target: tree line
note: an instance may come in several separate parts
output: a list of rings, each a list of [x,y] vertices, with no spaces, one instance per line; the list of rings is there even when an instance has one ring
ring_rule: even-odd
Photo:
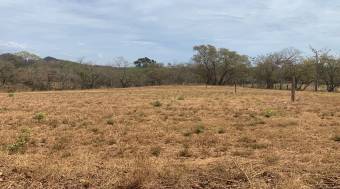
[[[47,57],[42,59],[35,55],[25,52],[13,54],[4,54],[0,55],[0,88],[10,90],[53,90],[86,89],[117,87],[123,87],[121,88],[157,85],[170,85],[195,84],[218,85],[229,85],[234,84],[257,88],[305,90],[311,88],[317,91],[325,86],[325,90],[333,93],[340,84],[340,59],[337,55],[332,54],[330,50],[318,50],[310,47],[312,56],[303,56],[299,50],[291,48],[254,57],[250,57],[225,48],[220,48],[210,45],[201,45],[193,47],[194,53],[191,62],[178,64],[167,64],[165,65],[147,57],[138,59],[131,64],[122,57],[115,58],[109,65],[96,65],[81,59],[77,62],[62,60],[51,57]]]
[[[200,75],[204,80],[207,85],[222,85],[235,83],[244,85],[245,84],[252,87],[272,89],[284,89],[305,90],[314,84],[314,90],[318,91],[321,86],[326,86],[326,90],[333,93],[340,84],[340,57],[332,54],[330,50],[317,50],[311,47],[312,56],[303,56],[299,50],[292,48],[284,49],[278,52],[274,52],[252,58],[224,48],[217,48],[211,45],[194,46],[195,55],[193,57],[193,61]]]

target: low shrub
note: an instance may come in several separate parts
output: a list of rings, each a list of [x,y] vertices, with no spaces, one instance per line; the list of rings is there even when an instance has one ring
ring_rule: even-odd
[[[30,134],[29,130],[25,129],[24,128],[21,132],[21,133],[16,140],[16,142],[12,144],[8,145],[8,147],[7,148],[10,154],[20,153],[24,153],[25,152],[27,147],[27,143],[29,142],[30,138]]]
[[[45,113],[41,112],[39,112],[35,114],[33,118],[34,119],[40,121],[44,120],[46,116]]]
[[[180,96],[176,98],[178,99],[176,100],[184,100],[184,96]]]
[[[155,107],[161,107],[162,105],[162,103],[161,102],[157,100],[157,101],[152,102],[151,104]]]
[[[199,125],[198,124],[194,130],[194,133],[199,134],[203,133],[205,129],[204,125],[200,124]]]
[[[152,147],[151,150],[151,154],[156,157],[158,157],[160,155],[161,151],[161,147],[157,146],[158,147]]]

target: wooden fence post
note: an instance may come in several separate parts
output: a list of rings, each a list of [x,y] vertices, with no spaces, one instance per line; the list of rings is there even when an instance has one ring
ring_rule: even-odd
[[[295,102],[295,98],[296,88],[296,80],[294,75],[292,79],[291,94],[291,101],[294,102]]]

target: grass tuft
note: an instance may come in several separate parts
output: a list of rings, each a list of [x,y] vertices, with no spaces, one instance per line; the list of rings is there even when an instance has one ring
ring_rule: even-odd
[[[109,125],[114,125],[114,121],[111,117],[111,119],[108,119],[106,123]]]
[[[156,147],[152,147],[151,150],[150,149],[152,155],[156,157],[158,157],[160,155],[161,151],[161,147],[157,146]]]
[[[151,104],[155,107],[161,107],[162,105],[162,103],[161,102],[157,100],[157,101],[152,102]]]
[[[180,96],[176,98],[178,99],[176,100],[185,100],[184,96]]]
[[[34,119],[40,121],[44,120],[46,117],[45,113],[41,112],[39,112],[35,114],[33,118]]]
[[[182,150],[180,150],[179,155],[181,157],[190,157],[193,155],[191,153],[188,145],[184,145]]]
[[[333,137],[333,140],[337,142],[340,142],[340,135],[337,135]]]
[[[268,118],[272,117],[276,115],[276,112],[274,110],[268,109],[264,111],[264,116]]]
[[[200,134],[203,133],[205,129],[204,125],[200,124],[196,126],[194,130],[195,135],[196,134]]]
[[[218,130],[218,134],[222,134],[226,133],[226,130],[223,128],[219,128]]]
[[[8,97],[12,97],[10,98],[15,97],[15,93],[10,93],[9,92]]]
[[[20,134],[16,140],[16,142],[12,144],[8,145],[8,147],[7,148],[10,154],[23,153],[25,152],[27,147],[27,143],[29,142],[30,138],[30,131],[27,129],[23,129]]]

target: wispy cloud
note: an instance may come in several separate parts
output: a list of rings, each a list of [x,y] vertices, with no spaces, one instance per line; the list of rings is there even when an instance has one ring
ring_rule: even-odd
[[[23,43],[13,42],[15,41],[11,41],[3,42],[5,41],[0,41],[0,49],[9,50],[23,50],[27,48],[27,45]]]

